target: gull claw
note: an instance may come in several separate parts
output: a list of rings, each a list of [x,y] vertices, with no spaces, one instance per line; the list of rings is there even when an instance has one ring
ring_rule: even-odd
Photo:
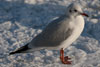
[[[64,58],[65,60],[69,60],[72,59],[67,56],[65,56]]]
[[[67,61],[72,58],[68,58],[68,56],[64,57],[60,57],[61,60],[63,64],[72,64],[72,61]]]
[[[65,61],[62,63],[67,64],[72,64],[72,61]]]

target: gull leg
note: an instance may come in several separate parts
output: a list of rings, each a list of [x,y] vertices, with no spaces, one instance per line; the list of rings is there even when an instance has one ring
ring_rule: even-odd
[[[60,59],[63,64],[71,64],[71,61],[67,61],[69,60],[72,59],[67,56],[64,57],[64,52],[63,48],[61,48],[60,53]]]

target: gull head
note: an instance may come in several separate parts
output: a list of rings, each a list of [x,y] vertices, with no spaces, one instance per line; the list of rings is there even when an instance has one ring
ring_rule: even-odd
[[[71,16],[76,17],[80,15],[88,17],[88,16],[85,12],[84,14],[80,5],[76,3],[73,3],[69,5],[67,11],[68,15]]]

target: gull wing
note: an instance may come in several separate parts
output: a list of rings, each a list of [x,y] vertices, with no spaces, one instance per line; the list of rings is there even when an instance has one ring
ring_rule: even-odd
[[[37,47],[41,47],[39,48],[46,47],[54,47],[55,45],[55,47],[60,45],[60,43],[61,43],[69,37],[72,33],[73,29],[72,30],[69,26],[69,22],[70,22],[67,18],[66,20],[66,16],[61,16],[61,17],[53,21],[47,25],[47,26],[43,31],[43,32],[38,35],[30,42],[29,46],[30,48]]]

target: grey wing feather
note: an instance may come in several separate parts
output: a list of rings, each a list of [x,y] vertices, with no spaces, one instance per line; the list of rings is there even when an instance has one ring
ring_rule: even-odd
[[[30,46],[33,47],[49,47],[56,46],[60,45],[61,42],[65,40],[65,39],[69,37],[70,34],[71,36],[72,30],[73,29],[68,28],[70,27],[66,27],[65,28],[66,24],[67,23],[67,25],[68,26],[69,24],[67,22],[68,22],[70,21],[65,22],[67,21],[66,20],[66,16],[62,16],[61,18],[60,16],[60,19],[55,20],[49,24],[48,25],[43,31],[43,32],[38,35],[31,41]]]

